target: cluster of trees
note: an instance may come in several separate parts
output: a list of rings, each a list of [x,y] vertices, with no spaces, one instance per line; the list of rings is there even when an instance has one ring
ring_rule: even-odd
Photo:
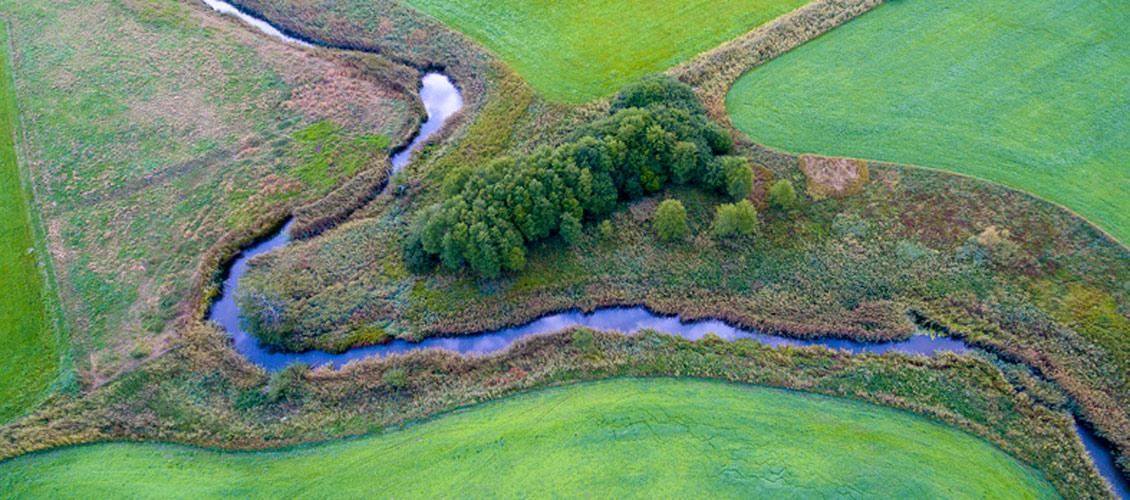
[[[712,235],[719,238],[752,236],[756,231],[758,224],[757,211],[752,202],[746,198],[735,203],[722,204],[717,207],[711,230]],[[685,206],[679,200],[669,199],[659,204],[653,216],[653,228],[661,240],[670,242],[684,239],[690,234]]]
[[[717,238],[752,236],[756,233],[759,221],[756,208],[751,201],[742,196],[734,196],[741,201],[722,204],[717,207],[710,233]],[[679,200],[669,199],[660,203],[655,212],[653,220],[653,228],[663,241],[674,241],[683,239],[690,234],[685,208]],[[798,198],[793,184],[788,179],[781,179],[772,184],[768,191],[769,206],[784,212],[795,210],[798,206]],[[752,184],[752,176],[747,179],[742,175],[729,176],[727,190],[732,194],[744,192],[747,196]]]
[[[404,258],[410,269],[419,272],[439,263],[452,270],[468,267],[483,277],[495,277],[505,270],[520,270],[525,266],[528,244],[557,235],[570,244],[580,238],[583,221],[605,218],[619,203],[655,193],[670,183],[692,184],[740,199],[749,196],[753,181],[752,165],[746,158],[727,156],[733,146],[726,131],[706,118],[704,108],[688,86],[668,77],[653,77],[624,89],[613,101],[610,116],[578,129],[565,143],[555,148],[544,148],[524,157],[503,157],[484,165],[463,167],[446,176],[442,190],[445,200],[420,211],[405,241]]]

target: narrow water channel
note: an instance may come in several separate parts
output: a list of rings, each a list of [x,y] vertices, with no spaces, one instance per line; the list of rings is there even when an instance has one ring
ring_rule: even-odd
[[[316,366],[329,364],[338,368],[354,360],[424,349],[445,349],[464,354],[487,354],[504,350],[520,339],[533,335],[551,333],[575,326],[632,334],[645,328],[695,341],[712,332],[725,340],[752,339],[773,347],[790,346],[820,346],[856,353],[875,353],[896,352],[931,356],[940,352],[964,353],[975,349],[958,339],[917,334],[904,341],[871,343],[840,339],[792,339],[735,327],[718,320],[684,322],[678,317],[657,315],[642,307],[624,308],[602,308],[588,314],[572,311],[549,315],[520,326],[476,334],[454,337],[433,337],[415,343],[397,339],[387,344],[353,349],[341,354],[312,351],[301,353],[270,352],[243,329],[236,298],[240,278],[247,272],[249,260],[283,246],[290,241],[289,230],[293,222],[288,222],[283,228],[266,240],[247,248],[233,261],[222,286],[221,295],[210,308],[208,319],[219,324],[232,336],[235,349],[252,362],[273,372],[296,362]],[[447,76],[436,71],[423,75],[420,92],[428,118],[409,145],[391,158],[392,174],[400,171],[428,138],[441,129],[448,119],[463,107],[462,95]],[[1111,448],[1076,420],[1075,429],[1096,468],[1111,486],[1118,498],[1130,500],[1130,483],[1119,473]],[[234,15],[244,22],[268,35],[302,46],[313,46],[310,42],[289,36],[269,23],[220,0],[201,0],[220,14]]]

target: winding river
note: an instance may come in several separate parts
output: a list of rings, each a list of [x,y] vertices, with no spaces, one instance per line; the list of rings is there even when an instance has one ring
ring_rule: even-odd
[[[819,346],[856,353],[877,353],[895,352],[930,356],[940,352],[964,353],[975,349],[960,340],[917,333],[907,340],[874,343],[840,339],[795,339],[762,333],[755,330],[738,328],[718,320],[682,321],[679,317],[658,315],[642,307],[601,308],[589,313],[570,311],[549,315],[523,325],[477,334],[453,337],[432,337],[417,343],[398,339],[382,345],[357,348],[338,354],[315,351],[296,353],[273,352],[265,348],[243,328],[236,299],[239,281],[246,272],[251,259],[286,245],[291,239],[289,232],[293,220],[268,239],[244,249],[232,263],[223,282],[221,295],[210,308],[208,319],[222,326],[232,337],[235,349],[252,362],[273,372],[295,363],[305,363],[312,366],[329,365],[338,368],[354,360],[425,349],[445,349],[463,354],[481,355],[502,351],[518,340],[533,335],[551,333],[575,326],[629,334],[648,329],[696,341],[710,332],[726,340],[751,339],[773,347],[790,346]],[[420,92],[427,116],[416,137],[391,159],[393,174],[409,163],[411,156],[463,106],[462,95],[447,76],[437,72],[429,72],[422,77]],[[1118,471],[1111,449],[1091,431],[1076,421],[1075,429],[1097,469],[1112,487],[1119,499],[1130,500],[1130,483]],[[287,35],[269,23],[220,0],[201,0],[218,13],[236,16],[249,25],[269,35],[297,45],[308,47],[314,43]]]

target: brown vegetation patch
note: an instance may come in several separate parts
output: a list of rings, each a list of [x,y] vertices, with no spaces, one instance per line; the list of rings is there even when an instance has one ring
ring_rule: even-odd
[[[829,197],[847,196],[859,192],[868,179],[868,167],[865,161],[855,159],[809,155],[802,155],[799,159],[800,170],[807,176],[807,191],[810,196],[817,200]]]

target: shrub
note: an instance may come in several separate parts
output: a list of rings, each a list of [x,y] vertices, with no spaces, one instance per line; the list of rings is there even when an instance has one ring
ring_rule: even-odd
[[[400,390],[406,388],[408,384],[408,373],[402,368],[389,368],[382,375],[382,382],[387,386],[395,390]]]
[[[718,205],[711,232],[716,237],[739,236],[752,236],[756,231],[758,223],[756,209],[749,200],[742,200],[738,203]]]
[[[781,210],[792,210],[796,208],[797,204],[797,195],[793,184],[788,179],[782,179],[773,183],[769,189],[769,202],[772,207]]]
[[[610,220],[606,219],[600,223],[599,228],[600,235],[604,239],[611,239],[615,235],[613,226]]]
[[[661,202],[656,210],[653,223],[655,230],[663,241],[672,241],[685,238],[689,233],[686,210],[682,203],[679,200],[669,199]]]
[[[742,157],[728,156],[721,159],[723,171],[725,176],[725,186],[727,194],[735,200],[739,200],[749,197],[752,191],[753,185],[753,173],[752,166],[749,160]]]
[[[309,365],[301,363],[297,363],[288,366],[272,375],[267,388],[267,400],[270,402],[291,401],[296,399],[301,396],[301,382],[305,375],[310,369]]]

